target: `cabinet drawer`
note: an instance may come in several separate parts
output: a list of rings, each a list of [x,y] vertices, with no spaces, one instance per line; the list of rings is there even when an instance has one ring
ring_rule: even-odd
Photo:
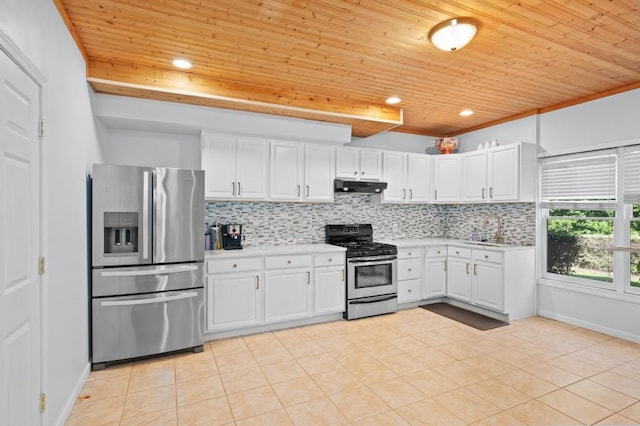
[[[502,253],[500,252],[480,250],[474,250],[472,255],[473,260],[477,260],[490,262],[497,263],[502,263]]]
[[[403,259],[398,261],[398,280],[419,279],[421,274],[421,259],[416,258],[414,259]]]
[[[447,248],[445,247],[429,247],[427,250],[427,256],[429,257],[433,257],[446,256],[447,254]]]
[[[319,255],[315,255],[315,267],[330,266],[343,266],[345,262],[345,252],[338,252],[336,253],[332,253]]]
[[[261,269],[261,258],[238,258],[234,259],[227,259],[207,260],[207,274],[218,273],[224,273],[240,271],[258,270]]]
[[[398,302],[400,303],[419,300],[421,299],[420,293],[421,283],[419,279],[414,279],[412,280],[398,281]]]
[[[447,254],[449,256],[453,256],[469,258],[471,257],[471,250],[466,248],[452,247],[448,247]]]
[[[311,265],[311,255],[292,255],[290,256],[281,256],[267,257],[265,260],[265,268],[268,269],[291,268],[300,267],[306,267]]]
[[[398,251],[398,259],[417,258],[418,258],[422,256],[422,248],[418,247],[414,247],[412,248],[399,248]]]

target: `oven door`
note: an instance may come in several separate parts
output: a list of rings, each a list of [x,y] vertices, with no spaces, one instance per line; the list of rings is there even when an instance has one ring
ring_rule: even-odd
[[[347,294],[347,299],[351,299],[397,293],[397,260],[396,256],[374,256],[370,257],[352,258],[348,259]]]

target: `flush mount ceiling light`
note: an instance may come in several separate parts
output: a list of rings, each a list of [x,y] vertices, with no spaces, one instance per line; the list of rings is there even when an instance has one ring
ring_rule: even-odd
[[[173,65],[178,68],[184,69],[188,69],[192,67],[192,63],[187,60],[183,59],[174,59],[172,62]]]
[[[463,110],[458,114],[461,116],[470,116],[470,115],[474,114],[474,111],[467,109]]]
[[[452,51],[459,50],[470,42],[476,34],[478,25],[478,21],[472,18],[455,18],[437,24],[429,33],[429,38],[434,45],[439,49],[445,51]]]
[[[391,104],[391,105],[400,103],[401,102],[401,98],[397,96],[392,96],[388,98],[387,97],[386,102],[387,104]]]

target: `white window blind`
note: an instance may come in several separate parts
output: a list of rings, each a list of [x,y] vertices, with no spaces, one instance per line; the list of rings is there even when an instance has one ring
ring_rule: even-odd
[[[584,203],[588,204],[595,203],[602,205],[609,205],[615,202],[616,196],[616,157],[614,153],[566,158],[555,158],[546,160],[541,166],[541,203],[545,206]]]
[[[635,204],[640,203],[640,147],[633,147],[626,151],[624,155],[623,193],[623,199],[625,204]]]

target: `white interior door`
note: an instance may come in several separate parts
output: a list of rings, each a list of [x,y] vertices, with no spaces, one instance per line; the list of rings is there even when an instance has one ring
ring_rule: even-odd
[[[41,391],[41,367],[40,278],[38,272],[38,261],[40,250],[40,148],[38,130],[40,107],[39,87],[4,52],[0,51],[0,340],[0,425],[32,425],[41,423],[39,408],[39,395]]]

